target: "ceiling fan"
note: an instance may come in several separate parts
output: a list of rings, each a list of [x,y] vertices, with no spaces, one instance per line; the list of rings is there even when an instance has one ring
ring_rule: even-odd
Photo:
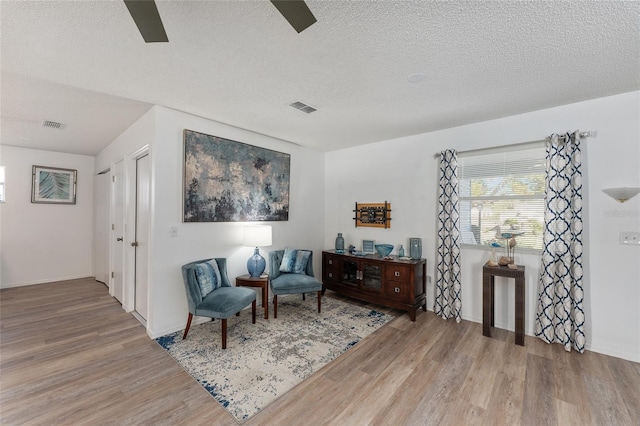
[[[161,42],[168,42],[168,38],[154,0],[123,0],[146,43]],[[305,0],[271,0],[271,2],[298,33],[315,23],[316,19],[304,1]]]

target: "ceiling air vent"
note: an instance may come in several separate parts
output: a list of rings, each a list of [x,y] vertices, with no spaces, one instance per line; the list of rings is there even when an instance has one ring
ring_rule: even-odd
[[[44,127],[58,129],[63,129],[65,126],[65,124],[58,122],[46,120],[45,119],[42,123],[43,128]]]
[[[292,107],[307,114],[317,111],[317,108],[315,108],[300,101],[296,101],[289,104]]]

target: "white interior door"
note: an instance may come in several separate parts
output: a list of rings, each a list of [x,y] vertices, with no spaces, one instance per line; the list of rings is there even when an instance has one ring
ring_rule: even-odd
[[[113,220],[111,233],[112,261],[113,296],[122,304],[124,299],[124,237],[125,233],[124,224],[125,189],[124,184],[124,161],[122,160],[115,164],[112,176],[112,200],[111,200]]]
[[[135,241],[133,244],[135,248],[135,311],[146,321],[148,314],[148,245],[149,237],[148,233],[149,223],[150,195],[150,165],[149,156],[146,155],[136,160],[136,208]]]
[[[109,285],[109,253],[110,221],[110,200],[109,189],[110,175],[108,170],[97,175],[94,181],[95,183],[95,236],[94,240],[95,246],[94,250],[95,254],[95,279],[105,284]]]

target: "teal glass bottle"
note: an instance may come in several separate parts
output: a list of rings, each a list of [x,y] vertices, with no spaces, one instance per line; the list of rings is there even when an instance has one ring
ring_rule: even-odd
[[[400,257],[405,257],[405,252],[403,246],[404,245],[400,245],[398,251],[399,258]]]
[[[338,233],[338,236],[336,237],[335,244],[335,252],[340,254],[344,253],[344,239],[342,235],[342,233]]]

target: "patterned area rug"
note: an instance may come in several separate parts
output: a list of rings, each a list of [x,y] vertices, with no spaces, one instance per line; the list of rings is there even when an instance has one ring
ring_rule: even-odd
[[[252,324],[250,310],[244,310],[239,317],[233,316],[228,320],[227,350],[221,350],[221,333],[219,320],[192,327],[186,340],[182,340],[182,331],[158,338],[157,342],[171,354],[181,366],[239,421],[244,421],[304,380],[367,336],[391,320],[393,316],[327,297],[323,297],[321,314],[317,314],[317,298],[309,295],[304,302],[299,294],[279,298],[278,318],[266,320],[257,314],[256,324]]]

